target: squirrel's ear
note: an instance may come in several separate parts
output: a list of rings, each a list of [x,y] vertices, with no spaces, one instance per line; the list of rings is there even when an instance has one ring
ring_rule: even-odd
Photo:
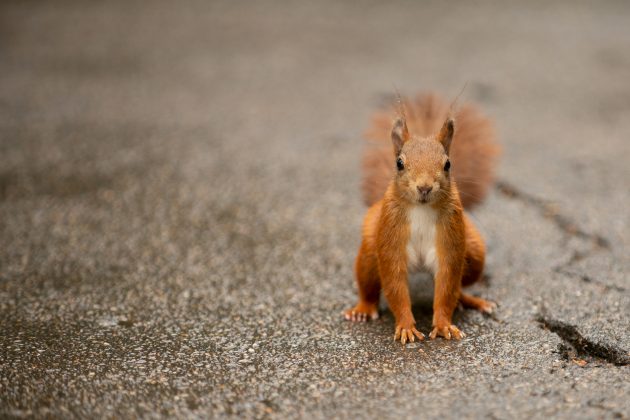
[[[445,122],[442,127],[438,134],[437,139],[443,146],[448,155],[450,147],[454,134],[454,121],[450,116]]]
[[[396,120],[393,127],[391,135],[395,153],[396,157],[399,154],[405,142],[409,141],[409,134],[406,123],[405,119],[401,117]]]

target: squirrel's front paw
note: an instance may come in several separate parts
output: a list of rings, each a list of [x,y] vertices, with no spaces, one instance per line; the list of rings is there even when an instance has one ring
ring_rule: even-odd
[[[448,340],[452,338],[459,340],[465,337],[464,332],[460,331],[455,325],[449,324],[440,324],[442,325],[435,326],[429,336],[431,340],[435,339],[438,335]]]
[[[416,337],[420,340],[424,340],[424,335],[416,329],[414,323],[400,323],[396,326],[394,340],[396,341],[400,340],[403,345],[405,345],[407,341],[414,342]]]

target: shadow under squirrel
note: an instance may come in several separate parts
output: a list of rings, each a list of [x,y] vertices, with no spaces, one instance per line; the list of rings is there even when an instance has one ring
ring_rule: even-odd
[[[400,100],[398,110],[389,110],[376,114],[367,138],[372,144],[366,151],[363,163],[363,192],[365,204],[369,206],[362,228],[362,241],[355,264],[359,301],[356,306],[344,312],[345,318],[352,321],[365,321],[378,318],[379,295],[382,291],[395,317],[395,340],[406,342],[425,338],[416,328],[408,289],[408,274],[419,271],[428,271],[434,275],[433,329],[430,334],[431,339],[438,337],[461,339],[465,334],[452,323],[452,315],[458,304],[488,313],[496,307],[494,303],[462,292],[461,288],[477,281],[483,272],[485,257],[485,243],[465,211],[482,201],[493,180],[494,163],[499,152],[492,123],[471,105],[464,105],[452,119],[449,106],[434,95],[423,95],[414,100]]]

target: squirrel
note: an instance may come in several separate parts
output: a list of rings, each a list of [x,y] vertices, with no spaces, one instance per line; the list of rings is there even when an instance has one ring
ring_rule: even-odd
[[[434,277],[433,327],[429,338],[461,339],[466,335],[451,322],[457,304],[491,314],[496,307],[496,303],[461,292],[462,287],[478,282],[484,269],[485,245],[480,233],[465,212],[482,201],[493,181],[495,161],[499,153],[492,122],[471,105],[464,105],[453,119],[449,105],[432,93],[413,100],[399,98],[397,117],[392,115],[392,109],[377,113],[367,137],[374,145],[366,150],[363,162],[363,196],[368,209],[364,219],[361,244],[354,264],[360,302],[343,313],[346,319],[354,322],[377,319],[381,289],[395,318],[395,339],[405,345],[406,341],[424,340],[424,335],[416,329],[408,288],[408,275],[418,271],[429,271]]]

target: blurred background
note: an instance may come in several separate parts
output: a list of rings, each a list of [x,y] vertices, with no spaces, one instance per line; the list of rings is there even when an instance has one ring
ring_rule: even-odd
[[[228,416],[317,417],[436,416],[495,417],[601,417],[630,415],[628,372],[629,337],[630,139],[630,5],[626,2],[475,2],[103,1],[2,1],[0,9],[0,416],[75,417],[213,417]],[[469,336],[462,342],[433,341],[403,348],[392,341],[393,318],[384,305],[380,321],[363,325],[346,324],[339,314],[356,300],[352,268],[364,210],[359,193],[362,136],[371,114],[399,90],[404,96],[432,90],[452,99],[468,84],[459,102],[474,102],[495,121],[503,149],[496,188],[473,216],[489,244],[487,280],[472,291],[500,303],[496,319],[458,310],[455,321]],[[420,278],[412,282],[414,310],[420,331],[428,332],[431,321],[430,281]]]

